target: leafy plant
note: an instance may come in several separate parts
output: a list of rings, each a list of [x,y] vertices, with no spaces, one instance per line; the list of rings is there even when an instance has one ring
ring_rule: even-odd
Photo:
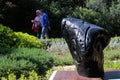
[[[18,78],[21,75],[19,74],[23,74],[27,76],[28,75],[28,71],[34,70],[39,74],[40,74],[44,75],[46,71],[52,67],[53,65],[53,60],[51,56],[45,51],[40,49],[30,48],[21,48],[17,49],[12,49],[10,53],[6,55],[0,56],[0,63],[1,61],[0,66],[1,64],[0,69],[0,76],[6,76],[10,73],[12,72],[16,74]]]
[[[106,48],[106,50],[115,49],[119,49],[120,47],[120,37],[119,36],[117,37],[112,37],[109,44]]]
[[[4,26],[0,24],[0,47],[10,47],[15,46],[16,42],[16,36],[13,32],[13,30],[8,27]]]
[[[103,9],[107,7],[105,2],[103,1],[105,0],[90,0],[86,3],[86,7],[93,10],[99,12],[97,11],[102,12],[103,10]]]
[[[42,48],[42,44],[38,38],[34,36],[30,35],[27,33],[18,32],[14,32],[17,37],[17,38],[16,42],[17,40],[16,47],[19,48],[23,48],[27,47],[32,48],[30,47]]]
[[[82,19],[88,22],[92,22],[91,23],[97,24],[99,20],[97,19],[101,16],[100,13],[96,12],[91,9],[84,8],[77,6],[74,10],[72,14],[73,17]]]
[[[42,44],[40,40],[36,37],[28,34],[29,33],[17,32],[13,32],[13,30],[8,27],[1,25],[0,26],[0,37],[1,35],[0,42],[0,47],[11,48],[9,47],[16,48],[26,48],[26,47],[30,48],[34,47],[35,48],[42,48]]]
[[[42,75],[38,75],[38,73],[36,71],[32,70],[30,71],[29,72],[28,76],[26,76],[22,74],[21,75],[19,79],[18,77],[17,79],[16,74],[12,73],[8,74],[8,76],[6,77],[2,77],[1,80],[48,80],[51,74],[52,74],[52,70],[50,70],[46,71],[46,74],[43,78]]]

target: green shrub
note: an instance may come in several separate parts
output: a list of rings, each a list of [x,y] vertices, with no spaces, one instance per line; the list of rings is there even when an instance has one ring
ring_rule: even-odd
[[[21,75],[19,74],[23,74],[27,76],[28,75],[28,71],[34,70],[39,74],[40,74],[44,75],[46,71],[52,67],[53,65],[53,60],[51,56],[45,51],[40,49],[30,48],[22,48],[18,49],[12,49],[10,54],[6,55],[4,55],[0,56],[0,76],[6,76],[10,73],[12,72],[16,74],[18,78]]]
[[[120,23],[119,25],[120,21],[120,0],[114,0],[113,2],[112,0],[111,6],[110,6],[107,8],[102,10],[101,15],[102,16],[98,18],[99,20],[99,25],[100,25],[107,29],[112,36],[119,35],[120,35],[120,29],[119,31],[120,27]]]
[[[32,48],[33,47],[38,48],[42,48],[42,44],[40,40],[36,37],[28,34],[27,33],[17,32],[12,32],[14,31],[9,28],[5,26],[1,25],[0,26],[0,38],[1,36],[0,41],[0,47],[4,47],[9,48],[11,47],[16,48],[27,48],[25,47]]]
[[[109,44],[106,48],[106,50],[113,49],[119,49],[120,47],[120,37],[119,36],[117,37],[112,37]]]
[[[9,28],[0,24],[0,47],[14,47],[16,43],[16,35],[12,32],[14,31]]]
[[[86,7],[95,11],[97,11],[102,12],[104,8],[106,8],[107,7],[105,2],[102,0],[89,0],[86,5]]]
[[[120,0],[117,0],[113,2],[111,7],[109,9],[109,15],[107,15],[111,17],[110,18],[108,23],[109,25],[107,26],[112,27],[112,31],[114,34],[114,35],[118,34],[116,35],[120,35],[120,29],[119,31],[120,27]]]
[[[32,47],[41,48],[42,46],[42,44],[38,38],[34,36],[30,35],[27,33],[18,32],[14,32],[17,37],[17,38],[16,42],[17,40],[16,47],[21,48],[25,48],[26,47],[31,48]]]
[[[100,15],[101,17],[100,13],[96,12],[91,9],[83,8],[78,6],[78,7],[75,8],[73,12],[73,15],[71,16],[78,18],[85,20],[85,21],[97,24],[99,20]]]
[[[1,47],[0,48],[0,54],[3,55],[10,53],[12,49],[5,47],[7,48]]]
[[[64,54],[69,53],[69,49],[66,42],[63,38],[55,38],[53,39],[52,37],[51,39],[41,40],[42,44],[44,49],[48,49],[46,50],[50,53],[59,54]]]
[[[46,71],[46,74],[43,78],[40,74],[39,76],[36,71],[32,70],[31,72],[30,70],[28,76],[26,76],[22,74],[21,74],[19,79],[16,78],[16,74],[12,73],[8,74],[8,76],[6,77],[2,77],[1,80],[48,80],[49,79],[51,74],[52,74],[52,70],[50,70]]]

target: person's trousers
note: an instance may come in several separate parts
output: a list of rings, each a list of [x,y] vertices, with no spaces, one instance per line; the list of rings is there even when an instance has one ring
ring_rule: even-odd
[[[38,28],[37,37],[40,38],[41,36],[41,28],[42,27]]]
[[[46,27],[42,27],[41,35],[41,39],[49,38],[48,37],[48,28]]]

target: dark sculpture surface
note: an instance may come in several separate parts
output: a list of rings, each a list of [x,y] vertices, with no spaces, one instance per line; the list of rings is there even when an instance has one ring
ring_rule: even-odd
[[[87,23],[89,22],[84,22],[83,20],[74,18],[65,18],[62,20],[61,27],[63,35],[63,36],[65,39],[67,43],[72,56],[75,62],[77,69],[78,73],[81,75],[88,77],[99,77],[103,78],[104,76],[104,70],[103,66],[104,62],[103,52],[104,48],[108,45],[110,40],[110,36],[107,30],[104,29],[100,27],[93,24]]]

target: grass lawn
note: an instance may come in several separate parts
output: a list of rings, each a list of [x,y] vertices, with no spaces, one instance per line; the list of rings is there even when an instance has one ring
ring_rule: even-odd
[[[116,70],[120,69],[120,49],[112,49],[114,50],[110,50],[104,51],[104,69],[107,70],[114,70],[118,69]]]
[[[104,50],[104,69],[107,70],[118,70],[119,69],[120,71],[120,49],[115,49],[111,50]],[[54,63],[55,65],[54,70],[66,70],[66,67],[67,65],[69,70],[71,69],[72,70],[77,69],[75,68],[77,67],[73,66],[74,64],[75,65],[73,60],[70,53],[68,54],[61,54],[63,55],[58,54],[60,55],[54,54],[53,57],[55,61]],[[72,64],[73,67],[74,68],[70,67],[71,68],[68,67],[71,66]]]

